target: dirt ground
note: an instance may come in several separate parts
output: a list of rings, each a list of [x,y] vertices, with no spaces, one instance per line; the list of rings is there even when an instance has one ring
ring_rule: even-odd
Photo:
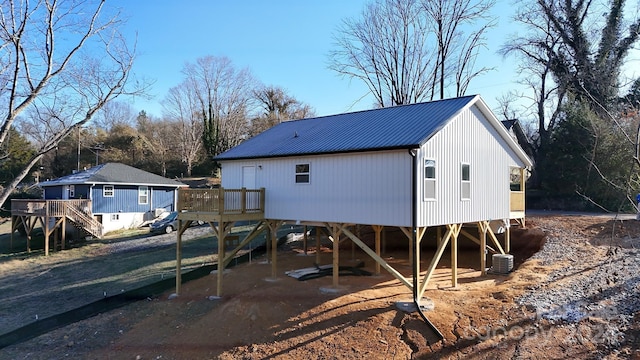
[[[315,255],[302,255],[299,242],[290,243],[278,252],[276,279],[271,276],[271,265],[263,257],[225,271],[222,298],[216,297],[216,274],[184,283],[180,297],[169,299],[172,291],[58,329],[28,341],[0,349],[0,359],[364,359],[411,359],[434,358],[507,359],[515,358],[534,359],[640,358],[638,313],[625,334],[627,339],[614,348],[605,346],[589,332],[608,319],[589,318],[572,325],[541,319],[531,306],[520,305],[517,299],[539,283],[547,281],[549,274],[568,263],[550,263],[529,257],[540,250],[550,232],[578,246],[584,258],[567,260],[580,262],[586,270],[602,265],[613,245],[640,238],[640,225],[634,220],[619,221],[593,216],[545,217],[528,217],[526,229],[512,229],[512,248],[516,269],[508,275],[480,275],[478,248],[462,242],[458,263],[459,285],[452,289],[448,251],[444,256],[424,295],[434,303],[434,310],[425,312],[426,316],[445,337],[441,342],[416,312],[408,313],[399,309],[397,303],[412,300],[412,292],[383,269],[376,275],[374,262],[362,251],[345,246],[340,253],[341,264],[365,263],[364,269],[375,274],[371,276],[345,276],[340,278],[340,286],[334,289],[330,276],[300,282],[286,275],[286,271],[313,266]],[[408,277],[412,273],[406,250],[389,248],[382,255],[392,266]],[[331,253],[327,250],[321,254],[321,264],[331,264]],[[424,270],[431,258],[432,250],[427,249],[422,256]],[[636,293],[631,301],[639,301]]]

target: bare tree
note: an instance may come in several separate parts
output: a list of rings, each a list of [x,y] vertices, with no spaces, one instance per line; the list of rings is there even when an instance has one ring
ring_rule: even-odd
[[[116,125],[124,125],[135,126],[136,114],[133,108],[129,103],[121,101],[108,101],[96,114],[96,115],[91,122],[97,127],[103,129],[108,132]]]
[[[152,125],[147,128],[144,133],[145,138],[149,145],[148,148],[149,152],[145,162],[148,165],[155,166],[155,168],[160,167],[160,174],[166,177],[169,163],[180,156],[180,152],[184,146],[181,141],[181,138],[175,135],[180,133],[181,126],[176,122],[165,119],[151,121]],[[188,168],[190,172],[192,168]]]
[[[381,107],[418,102],[430,97],[429,89],[433,87],[432,71],[434,64],[435,51],[428,46],[429,29],[425,17],[421,16],[421,4],[414,0],[379,0],[367,5],[360,20],[346,19],[338,29],[335,38],[337,49],[329,53],[329,68],[346,77],[360,79],[365,83],[375,98],[377,106]]]
[[[262,114],[252,120],[249,136],[255,135],[263,131],[284,121],[299,119],[310,117],[315,115],[310,106],[302,103],[286,93],[283,88],[272,86],[263,86],[253,91],[254,96],[263,110]]]
[[[177,124],[178,130],[173,136],[178,134],[179,142],[179,154],[182,162],[186,167],[186,172],[187,176],[191,176],[194,165],[200,160],[203,152],[203,144],[202,140],[204,125],[194,88],[189,86],[187,82],[184,82],[179,85],[170,89],[163,102],[165,116]]]
[[[433,71],[433,86],[439,85],[439,98],[444,99],[448,80],[453,77],[455,84],[455,95],[460,96],[464,95],[472,79],[489,70],[486,66],[476,70],[474,65],[480,48],[486,45],[484,38],[486,31],[495,25],[494,21],[488,18],[489,11],[495,4],[495,0],[423,0],[423,6],[434,29],[435,37],[437,41],[436,65]],[[487,20],[484,24],[474,27],[476,21]]]
[[[0,145],[4,142],[11,127],[21,114],[28,110],[33,124],[39,123],[37,129],[44,139],[36,153],[24,168],[0,194],[0,203],[4,203],[9,195],[43,155],[52,149],[65,137],[92,119],[96,112],[112,99],[129,92],[125,87],[130,75],[134,50],[129,48],[125,40],[117,31],[120,21],[117,14],[113,15],[103,14],[105,1],[23,0],[4,0],[0,9],[0,100],[5,110],[0,128]]]
[[[519,81],[528,88],[528,92],[512,92],[500,100],[503,113],[506,119],[517,118],[533,118],[535,125],[535,131],[529,136],[519,136],[517,140],[521,146],[536,163],[544,163],[547,155],[547,148],[556,125],[562,114],[562,106],[566,93],[566,87],[561,83],[555,83],[553,75],[551,54],[559,49],[560,38],[552,32],[549,22],[542,21],[543,17],[540,11],[534,11],[529,8],[523,8],[516,15],[515,19],[531,29],[528,37],[512,39],[509,43],[502,47],[501,52],[504,56],[517,56],[520,61],[518,68],[519,72],[524,75]],[[540,187],[539,168],[534,166],[529,182],[532,187]],[[523,98],[527,100],[524,108],[513,109],[514,104],[521,103]]]
[[[432,99],[438,95],[443,99],[449,88],[453,85],[455,96],[463,95],[472,79],[485,72],[487,68],[475,69],[475,62],[479,49],[485,45],[484,36],[487,29],[494,25],[490,19],[476,28],[476,23],[486,18],[488,11],[493,4],[493,0],[456,0],[452,1],[440,0],[432,1],[406,0],[376,0],[365,7],[360,20],[346,19],[338,29],[335,37],[337,49],[329,53],[329,68],[347,77],[362,80],[374,96],[379,107],[411,103]]]
[[[185,76],[185,86],[192,88],[196,109],[203,122],[203,143],[208,154],[214,156],[240,143],[246,137],[248,122],[248,112],[252,99],[252,91],[255,81],[248,69],[236,70],[229,59],[225,57],[208,56],[197,59],[195,63],[186,63],[183,72]]]
[[[503,49],[504,54],[515,54],[523,60],[522,68],[526,78],[525,82],[532,90],[530,115],[537,125],[537,136],[531,138],[528,147],[536,165],[531,182],[535,188],[545,181],[541,177],[557,176],[561,158],[575,159],[572,163],[583,162],[582,173],[566,178],[575,180],[576,193],[588,199],[587,192],[592,191],[602,194],[607,190],[599,185],[604,182],[617,193],[623,185],[611,186],[620,179],[629,179],[629,175],[620,175],[621,164],[610,166],[614,161],[623,162],[631,157],[629,144],[635,146],[633,137],[629,136],[629,126],[620,120],[622,114],[618,112],[619,105],[621,72],[626,56],[638,39],[640,27],[640,17],[632,12],[631,19],[624,17],[624,0],[613,0],[606,4],[577,0],[537,0],[534,4],[522,2],[522,10],[518,14],[516,20],[526,25],[529,30],[525,36],[513,39]],[[568,145],[581,144],[570,149],[575,153],[568,154]],[[559,183],[554,177],[549,183]],[[627,149],[619,146],[627,142]],[[527,111],[520,114],[527,116]]]

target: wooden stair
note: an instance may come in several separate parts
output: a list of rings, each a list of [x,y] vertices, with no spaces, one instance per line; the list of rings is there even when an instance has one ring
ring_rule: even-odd
[[[92,237],[102,238],[103,230],[103,225],[99,222],[94,219],[90,214],[87,214],[72,206],[67,206],[65,214],[66,218],[70,220],[76,228],[82,230]]]

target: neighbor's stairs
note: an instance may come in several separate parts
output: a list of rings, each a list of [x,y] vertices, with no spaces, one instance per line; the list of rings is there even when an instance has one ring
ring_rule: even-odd
[[[71,220],[74,226],[79,229],[84,231],[89,235],[94,236],[98,238],[102,238],[103,230],[103,225],[99,222],[94,219],[91,215],[81,211],[73,206],[67,206],[65,215],[67,219]]]

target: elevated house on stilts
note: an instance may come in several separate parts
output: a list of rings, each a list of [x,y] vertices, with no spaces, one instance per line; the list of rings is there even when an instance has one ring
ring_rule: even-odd
[[[277,275],[276,229],[284,224],[298,224],[325,228],[333,242],[333,285],[338,287],[339,239],[350,239],[385,269],[411,290],[416,301],[420,300],[446,248],[451,247],[451,278],[453,287],[457,284],[457,242],[461,234],[478,243],[481,266],[484,273],[487,241],[500,253],[510,252],[508,227],[513,220],[524,221],[524,171],[533,164],[479,95],[285,122],[249,139],[215,158],[222,166],[222,188],[203,190],[180,189],[178,199],[179,220],[176,291],[180,291],[181,234],[192,220],[210,221],[219,240],[218,296],[222,291],[222,270],[236,252],[262,230],[271,229],[272,277]],[[405,235],[413,268],[413,278],[407,278],[397,271],[380,256],[381,232],[388,227],[400,229]],[[225,255],[224,240],[234,222],[239,220],[258,220],[254,230],[241,240],[236,249]],[[435,227],[438,234],[437,249],[427,269],[420,269],[421,244],[426,230]],[[357,235],[356,226],[370,226],[375,234],[375,247],[370,247]],[[494,234],[500,227],[507,232],[502,244]],[[467,231],[470,226],[478,230],[476,237]]]

